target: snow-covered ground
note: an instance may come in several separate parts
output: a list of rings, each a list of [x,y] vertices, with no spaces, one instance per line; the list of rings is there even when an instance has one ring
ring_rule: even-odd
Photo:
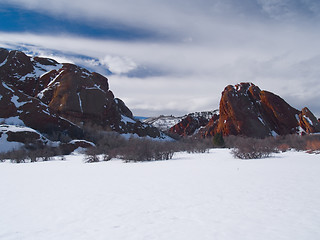
[[[89,164],[83,163],[81,155],[68,156],[66,161],[56,161],[24,164],[0,163],[0,239],[49,240],[53,239],[78,240],[84,239],[129,240],[220,240],[262,240],[309,240],[320,239],[320,155],[314,155],[298,152],[290,152],[278,154],[271,158],[258,160],[235,160],[227,149],[215,149],[206,154],[192,154],[180,153],[175,155],[173,160],[156,162],[138,163],[124,163],[119,160]]]

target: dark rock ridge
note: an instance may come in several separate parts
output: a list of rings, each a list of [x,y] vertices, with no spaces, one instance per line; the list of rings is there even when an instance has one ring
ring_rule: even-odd
[[[181,136],[188,136],[193,134],[200,128],[206,126],[209,122],[210,119],[214,118],[214,116],[217,116],[216,111],[209,111],[207,112],[201,112],[191,113],[181,119],[181,121],[176,124],[169,129],[169,132],[173,134],[177,134]]]
[[[270,92],[260,90],[260,88],[251,83],[241,83],[234,86],[230,85],[226,87],[222,93],[220,104],[219,114],[212,117],[207,125],[199,129],[198,133],[203,137],[212,136],[219,132],[225,136],[232,135],[241,135],[250,137],[263,138],[269,136],[293,134],[300,134],[320,132],[319,122],[309,109],[305,108],[301,111],[292,107],[280,97]],[[187,131],[179,130],[178,134],[183,135]],[[172,129],[178,128],[184,124],[180,123],[175,126]]]
[[[189,121],[193,121],[190,119],[193,119],[196,124],[200,126],[198,123],[200,123],[204,121],[207,122],[212,118],[214,114],[216,114],[217,110],[213,111],[208,111],[191,113],[187,115],[176,117],[172,115],[169,116],[161,115],[157,117],[151,117],[144,120],[144,122],[148,123],[161,130],[162,131],[166,132],[170,131],[170,128],[181,122],[184,119],[189,117]],[[184,120],[187,124],[188,120]],[[176,129],[178,132],[180,128]],[[181,129],[183,132],[184,130],[182,130],[183,127]],[[174,131],[174,130],[171,130],[171,132]],[[197,128],[199,127],[194,126]],[[190,132],[189,130],[186,131]],[[189,126],[190,128],[190,123]]]
[[[162,132],[148,124],[142,123],[133,119],[132,113],[122,100],[115,98],[113,93],[109,88],[108,79],[100,74],[93,72],[72,64],[61,64],[51,59],[36,57],[31,57],[19,51],[9,51],[5,49],[0,49],[0,117],[3,122],[27,126],[50,136],[58,134],[64,134],[69,136],[73,139],[81,138],[83,136],[82,125],[89,125],[91,126],[96,125],[105,130],[112,130],[122,133],[129,133],[136,134],[140,136],[161,137],[165,137]]]

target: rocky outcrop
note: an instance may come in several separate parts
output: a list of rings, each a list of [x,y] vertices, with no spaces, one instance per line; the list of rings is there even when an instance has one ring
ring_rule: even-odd
[[[79,136],[81,129],[75,125],[82,127],[84,125],[96,125],[103,129],[116,131],[120,133],[132,133],[141,136],[164,137],[163,133],[148,124],[142,123],[133,119],[133,114],[123,101],[115,97],[109,88],[108,79],[100,74],[93,72],[72,64],[61,64],[51,59],[36,57],[30,57],[19,51],[9,51],[5,49],[0,49],[0,92],[3,96],[1,106],[3,111],[0,115],[6,121],[10,118],[16,118],[25,125],[47,134],[67,134],[73,138]]]
[[[65,64],[58,70],[52,70],[40,78],[40,82],[47,83],[45,88],[35,94],[40,100],[46,104],[53,110],[66,118],[79,121],[83,121],[89,119],[95,122],[102,121],[111,118],[115,118],[114,114],[114,97],[113,93],[109,90],[108,84],[108,80],[104,77],[96,73],[91,73],[85,69],[72,64]],[[132,113],[130,111],[131,116],[132,118]]]
[[[62,135],[67,135],[72,138],[79,138],[83,137],[83,131],[77,126],[69,121],[64,119],[60,117],[51,110],[48,106],[44,104],[39,100],[35,98],[29,96],[19,91],[13,86],[9,87],[6,83],[0,81],[0,121],[4,123],[19,126],[27,126],[33,129],[38,131],[43,134],[47,135],[48,137],[59,134]]]
[[[197,129],[208,124],[208,120],[206,118],[202,117],[194,117],[189,115],[183,119],[177,124],[170,128],[169,131],[170,133],[177,134],[181,136],[188,136],[194,134]]]
[[[220,111],[219,122],[213,133],[220,132],[224,135],[242,135],[252,137],[262,138],[267,136],[293,134],[298,134],[302,131],[309,133],[319,132],[318,125],[316,119],[313,115],[307,108],[302,111],[300,111],[292,107],[280,97],[270,92],[260,90],[258,87],[251,83],[241,83],[234,86],[228,85],[222,93],[220,104]]]
[[[73,152],[77,149],[86,149],[96,146],[92,143],[84,140],[73,140],[67,143],[60,144],[60,146],[59,146],[62,153],[64,153],[68,154]]]
[[[290,134],[298,132],[299,123],[298,123],[297,119],[300,112],[292,107],[281,98],[273,93],[265,91],[261,91],[258,87],[251,83],[242,83],[234,86],[228,85],[223,92],[220,102],[220,113],[219,122],[215,131],[216,132],[220,132],[224,135],[241,135],[261,138],[275,134],[282,135]]]
[[[270,92],[261,90],[260,88],[251,83],[241,83],[234,86],[232,85],[227,86],[222,93],[220,104],[219,115],[214,115],[205,127],[203,127],[197,131],[194,129],[198,126],[193,125],[192,131],[187,131],[188,127],[188,123],[180,122],[171,129],[176,129],[175,133],[183,136],[192,134],[196,132],[203,137],[208,137],[213,136],[217,133],[221,133],[225,136],[232,135],[239,135],[258,138],[263,138],[269,136],[293,134],[299,134],[320,132],[320,127],[319,122],[309,109],[305,108],[301,111],[292,107],[280,97]]]
[[[208,124],[200,129],[198,134],[203,137],[210,137],[215,135],[215,132],[217,128],[219,121],[219,116],[218,114],[214,114],[210,120],[209,120]]]
[[[213,117],[216,116],[216,111],[212,111],[208,112],[201,112],[191,113],[186,116],[179,121],[181,122],[179,122],[170,128],[169,131],[172,134],[176,134],[182,136],[188,136],[192,135],[198,130],[202,127],[206,126],[209,122],[210,117],[211,118],[215,118]]]
[[[320,123],[310,110],[306,107],[305,108],[304,107],[299,115],[299,123],[302,129],[307,133],[313,133],[320,132]]]
[[[26,127],[19,126],[15,126],[3,124],[4,125],[0,125],[0,152],[6,152],[14,149],[20,146],[23,146],[31,148],[34,147],[41,147],[45,145],[50,142],[49,140],[33,129]]]

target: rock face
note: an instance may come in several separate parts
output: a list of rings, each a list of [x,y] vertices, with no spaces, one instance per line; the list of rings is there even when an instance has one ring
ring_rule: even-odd
[[[169,129],[169,132],[172,133],[177,134],[181,136],[188,136],[194,134],[196,130],[208,124],[209,121],[205,118],[201,116],[197,117],[190,115],[189,115],[184,118],[178,123]]]
[[[202,137],[210,137],[215,135],[218,123],[219,123],[219,114],[214,114],[210,120],[209,120],[208,124],[200,129],[199,130],[199,135]]]
[[[299,123],[302,129],[307,133],[311,133],[320,132],[320,123],[313,114],[306,106],[305,109],[304,107],[299,115]]]
[[[305,108],[301,111],[292,107],[280,97],[270,92],[260,90],[260,88],[251,83],[241,83],[234,86],[230,85],[224,89],[220,102],[220,110],[219,115],[214,115],[210,120],[206,126],[199,130],[199,134],[203,137],[213,136],[217,133],[221,133],[225,136],[232,135],[240,135],[258,138],[263,138],[268,136],[294,134],[311,133],[320,132],[320,127],[319,122],[309,109]],[[193,134],[194,133],[182,130],[188,128],[182,122],[173,127],[173,129],[178,129],[177,133],[183,136]]]
[[[299,126],[298,117],[300,112],[292,107],[281,98],[273,93],[265,91],[261,91],[258,87],[250,83],[242,83],[234,86],[228,85],[222,93],[220,104],[220,113],[219,122],[217,126],[216,132],[220,132],[224,135],[245,135],[245,136],[262,138],[276,134],[281,135],[296,133],[299,131]]]
[[[152,126],[133,119],[133,114],[121,99],[115,98],[113,93],[109,88],[108,79],[101,75],[72,64],[61,64],[51,59],[36,57],[30,57],[19,51],[9,51],[5,49],[0,49],[0,117],[3,122],[27,126],[36,130],[49,136],[62,134],[67,135],[73,139],[80,138],[83,136],[82,125],[96,125],[103,129],[116,131],[120,133],[132,133],[140,136],[161,137],[165,135]]]
[[[72,138],[79,138],[83,137],[83,131],[79,127],[72,123],[60,117],[55,113],[46,105],[39,100],[35,98],[29,96],[19,91],[13,86],[9,87],[6,83],[0,81],[0,120],[2,123],[21,126],[27,126],[49,136],[52,136],[56,134],[67,135]]]

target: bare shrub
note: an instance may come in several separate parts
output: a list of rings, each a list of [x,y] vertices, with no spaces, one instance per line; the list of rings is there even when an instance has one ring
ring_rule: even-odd
[[[290,146],[288,144],[284,143],[283,143],[279,145],[278,144],[277,148],[279,151],[284,152],[288,151],[290,148]]]
[[[177,147],[176,148],[177,151],[185,151],[188,153],[204,153],[208,152],[211,147],[212,149],[212,139],[210,138],[202,138],[188,137],[186,138],[185,138],[176,143]]]
[[[172,159],[172,158],[174,154],[174,149],[170,143],[171,142],[163,142],[146,139],[140,139],[133,138],[129,139],[127,144],[124,148],[120,149],[122,150],[121,157],[123,159],[127,162],[132,161],[136,162],[141,161],[167,160]]]
[[[103,128],[102,126],[92,123],[86,123],[83,127],[85,139],[91,142],[92,142],[96,143],[100,141],[101,138],[104,138],[106,133],[115,134],[117,133],[112,132],[110,128],[109,127],[105,127]]]
[[[39,156],[35,150],[31,150],[33,151],[28,151],[27,155],[28,157],[29,160],[30,158],[30,162],[37,162],[38,158],[38,156]]]
[[[299,135],[291,134],[293,135],[280,136],[276,137],[275,140],[277,144],[277,148],[281,151],[289,150],[290,149],[294,149],[298,151],[315,151],[320,149],[320,136],[318,135],[302,135],[304,136]]]
[[[59,148],[54,148],[42,145],[41,148],[35,149],[34,148],[28,149],[23,148],[19,149],[14,149],[14,150],[3,153],[0,154],[0,158],[3,160],[8,159],[13,163],[38,162],[36,161],[48,161],[52,159],[52,157],[60,155],[60,151]]]
[[[124,137],[117,133],[111,132],[101,132],[99,138],[96,142],[96,150],[98,154],[103,154],[108,153],[112,150],[125,146],[127,144],[127,140]]]
[[[8,159],[5,153],[0,153],[0,162],[3,162],[7,160]]]
[[[238,137],[238,141],[235,144],[236,146],[232,151],[233,156],[237,158],[244,159],[257,159],[269,157],[272,153],[276,152],[273,142],[268,139],[260,139],[248,138]]]
[[[84,162],[87,163],[99,162],[100,160],[98,156],[98,149],[95,147],[90,147],[92,148],[88,148],[85,153]]]
[[[112,159],[117,157],[127,162],[149,161],[160,160],[167,160],[172,158],[174,151],[172,145],[168,142],[164,142],[142,138],[135,138],[125,139],[120,135],[116,133],[105,133],[100,135],[98,142],[96,143],[96,147],[91,148],[87,150],[85,158],[85,162],[108,161]],[[95,157],[98,155],[101,155],[101,159]]]
[[[319,154],[320,152],[320,136],[318,135],[315,135],[307,137],[306,142],[306,146],[305,148],[308,153],[315,153]]]
[[[36,154],[37,161],[48,161],[52,160],[52,157],[56,156],[56,153],[54,148],[47,147],[43,147],[45,148],[38,149],[34,151],[35,156]]]
[[[102,161],[109,161],[113,158],[112,155],[108,154],[102,154]]]
[[[85,155],[85,157],[84,162],[87,163],[91,163],[98,162],[100,161],[98,156],[93,154],[88,154],[90,155]]]
[[[20,150],[14,150],[7,153],[8,154],[7,156],[11,159],[9,160],[13,163],[22,163],[26,162],[27,158],[27,154],[26,150],[22,149],[18,149]]]
[[[320,142],[319,140],[309,141],[311,140],[307,141],[306,148],[306,150],[311,150],[313,151],[320,150]]]
[[[125,154],[124,152],[123,158],[127,160],[138,161],[148,161],[163,160],[167,160],[172,159],[173,156],[175,151],[175,146],[174,142],[166,142],[156,141],[148,139],[129,139],[128,144],[125,149]]]
[[[281,137],[277,140],[279,141],[279,139],[282,143],[285,143],[289,145],[291,147],[289,148],[296,149],[297,151],[301,151],[305,150],[306,145],[305,138],[306,137],[298,135],[292,134]]]
[[[237,141],[238,143],[239,136],[230,135],[225,137],[224,136],[225,146],[225,147],[230,148],[228,149],[236,147]],[[240,138],[242,138],[241,136]]]

